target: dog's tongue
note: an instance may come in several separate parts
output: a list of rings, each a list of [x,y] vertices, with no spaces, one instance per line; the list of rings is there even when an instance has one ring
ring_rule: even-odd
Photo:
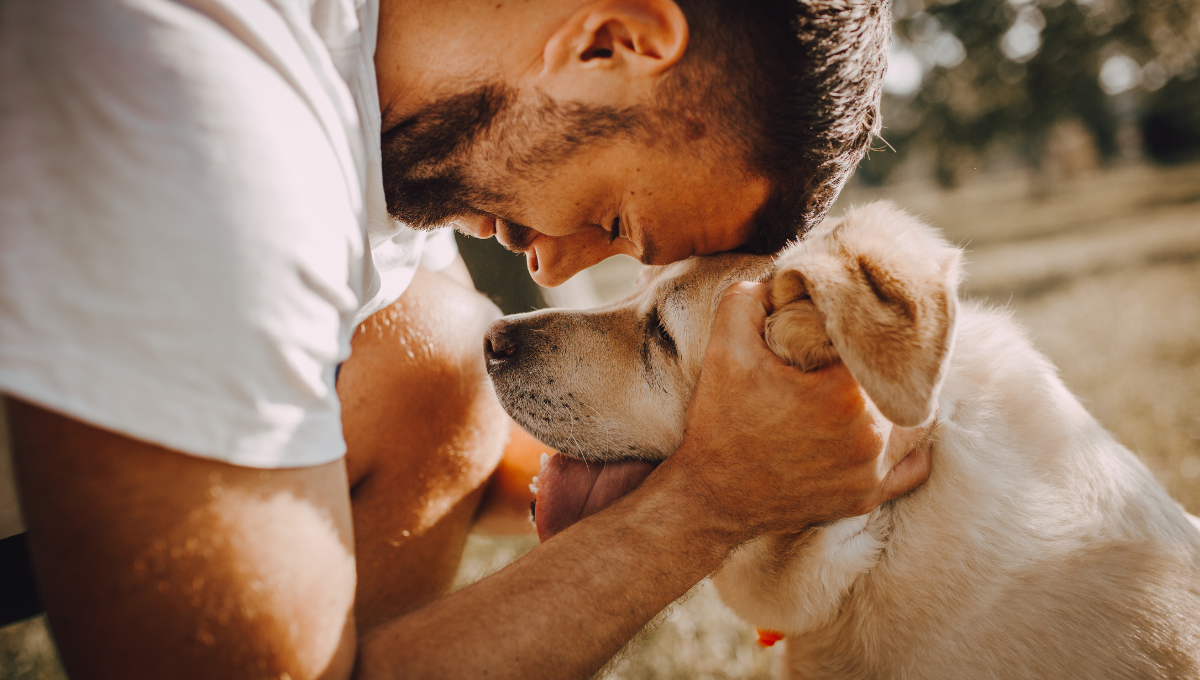
[[[590,464],[555,453],[543,466],[538,476],[535,512],[535,521],[540,540],[544,541],[572,524],[601,510],[636,488],[655,468],[656,464],[640,461],[622,461]]]

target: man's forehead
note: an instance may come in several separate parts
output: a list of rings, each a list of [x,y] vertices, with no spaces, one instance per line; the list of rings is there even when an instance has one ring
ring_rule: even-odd
[[[639,290],[654,289],[657,297],[665,301],[681,302],[698,287],[704,287],[708,284],[728,284],[738,281],[761,281],[773,266],[773,257],[738,253],[724,253],[708,256],[699,256],[667,265],[646,267],[636,283]]]

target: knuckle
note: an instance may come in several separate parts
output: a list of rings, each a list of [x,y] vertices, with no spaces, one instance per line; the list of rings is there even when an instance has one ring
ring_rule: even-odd
[[[873,471],[865,471],[852,478],[848,489],[854,498],[862,502],[876,494],[881,485],[882,481]]]
[[[869,473],[873,473],[878,463],[880,452],[874,441],[870,438],[857,438],[849,444],[846,456],[850,463],[855,467],[863,469]]]
[[[740,294],[754,293],[761,284],[747,281],[740,281],[734,283],[726,289],[726,290],[722,297],[729,297]]]
[[[854,504],[852,510],[853,516],[857,516],[867,514],[873,511],[877,506],[873,499],[865,498]]]
[[[874,494],[877,488],[873,483],[870,483],[864,479],[862,482],[855,486],[853,490],[856,503],[865,505]]]
[[[762,293],[762,284],[752,282],[742,281],[733,284],[726,289],[722,295],[721,300],[722,306],[742,298],[748,297],[756,300],[760,298]]]

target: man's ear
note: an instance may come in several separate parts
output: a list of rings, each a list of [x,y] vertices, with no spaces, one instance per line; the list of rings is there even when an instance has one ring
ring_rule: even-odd
[[[688,43],[688,25],[682,10],[671,0],[598,0],[584,6],[559,27],[545,44],[543,69],[539,77],[539,87],[559,99],[572,100],[607,100],[624,92],[633,92],[636,98],[682,58]],[[638,102],[611,101],[610,105],[627,106]]]

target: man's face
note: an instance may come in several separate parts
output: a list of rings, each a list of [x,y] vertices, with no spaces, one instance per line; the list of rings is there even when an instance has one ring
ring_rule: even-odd
[[[711,151],[711,145],[691,144],[687,137],[651,127],[633,111],[565,109],[544,96],[517,93],[498,86],[483,86],[436,100],[383,132],[384,186],[390,213],[418,229],[452,225],[468,235],[485,238],[495,235],[504,246],[526,254],[531,274],[542,285],[555,286],[582,269],[618,253],[629,255],[653,265],[734,249],[749,239],[753,219],[769,193],[769,182]]]

